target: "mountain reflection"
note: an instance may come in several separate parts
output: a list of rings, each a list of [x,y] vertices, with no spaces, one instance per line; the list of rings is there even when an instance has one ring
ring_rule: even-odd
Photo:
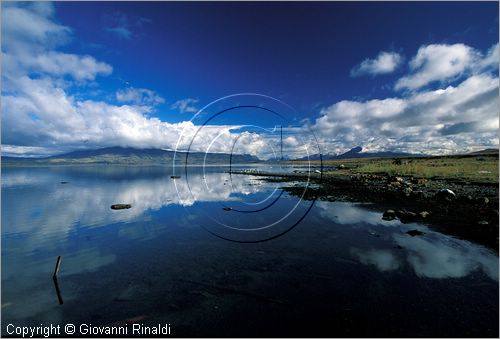
[[[213,171],[205,173],[199,169],[193,173],[188,173],[187,179],[184,174],[178,179],[170,179],[171,172],[162,168],[142,170],[135,168],[126,169],[118,167],[114,169],[94,167],[94,174],[90,168],[73,169],[65,172],[49,170],[42,171],[27,169],[23,171],[5,171],[2,178],[3,208],[4,213],[3,220],[3,233],[14,233],[35,232],[41,229],[45,232],[65,232],[77,223],[81,226],[99,226],[117,222],[126,222],[134,220],[149,210],[158,210],[169,205],[191,206],[197,202],[205,202],[238,200],[240,195],[246,195],[259,192],[262,188],[262,183],[247,176],[230,176],[226,173]],[[110,204],[125,203],[133,205],[130,209],[117,211],[111,210]],[[64,180],[68,184],[60,184]]]

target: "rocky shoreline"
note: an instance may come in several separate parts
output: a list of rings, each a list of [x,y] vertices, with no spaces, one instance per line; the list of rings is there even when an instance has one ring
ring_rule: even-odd
[[[499,212],[498,183],[467,182],[442,178],[427,179],[411,177],[370,174],[345,174],[299,173],[240,172],[231,173],[260,176],[262,180],[276,182],[295,182],[294,186],[284,184],[283,189],[293,195],[302,195],[304,191],[304,185],[307,180],[316,184],[309,187],[304,196],[305,199],[317,199],[325,201],[343,201],[372,203],[369,208],[380,212],[381,220],[399,219],[402,223],[420,222],[446,233],[468,240],[476,242],[498,251],[499,229]]]

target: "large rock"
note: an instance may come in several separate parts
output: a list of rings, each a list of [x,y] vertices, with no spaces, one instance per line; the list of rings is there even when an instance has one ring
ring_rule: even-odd
[[[396,217],[396,212],[393,210],[388,210],[384,212],[382,219],[387,221],[394,220]]]
[[[455,199],[456,199],[456,195],[452,190],[448,189],[440,189],[436,195],[436,197],[437,199],[443,201],[451,201]]]

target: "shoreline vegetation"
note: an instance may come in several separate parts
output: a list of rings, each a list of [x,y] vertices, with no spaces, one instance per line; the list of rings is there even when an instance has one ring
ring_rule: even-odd
[[[419,222],[446,233],[482,244],[498,252],[499,224],[499,211],[498,184],[499,180],[498,151],[491,151],[462,155],[396,158],[367,158],[332,160],[311,162],[311,173],[296,170],[291,173],[277,173],[246,171],[232,171],[232,174],[239,174],[261,176],[262,180],[285,183],[283,189],[292,195],[301,196],[304,192],[304,185],[299,185],[309,180],[317,185],[308,188],[304,195],[304,199],[317,199],[323,201],[344,201],[370,203],[367,207],[380,213],[381,220],[391,220],[397,218],[404,223]],[[303,161],[284,161],[275,164],[295,165],[299,168],[310,163]],[[294,186],[285,184],[293,182]]]

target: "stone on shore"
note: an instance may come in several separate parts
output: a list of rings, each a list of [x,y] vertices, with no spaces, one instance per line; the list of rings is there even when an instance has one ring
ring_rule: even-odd
[[[396,212],[396,216],[400,219],[401,222],[405,223],[410,222],[415,220],[417,215],[413,212],[404,210],[399,210]]]
[[[426,219],[429,215],[430,213],[427,211],[422,211],[417,214],[421,217],[419,218]]]
[[[401,182],[395,181],[394,181],[390,183],[389,186],[390,187],[401,187]]]
[[[451,201],[455,199],[456,197],[456,195],[452,190],[448,189],[440,189],[436,195],[436,197],[438,200],[447,201]]]
[[[403,189],[403,193],[408,197],[410,196],[413,191],[410,187],[407,187]]]

